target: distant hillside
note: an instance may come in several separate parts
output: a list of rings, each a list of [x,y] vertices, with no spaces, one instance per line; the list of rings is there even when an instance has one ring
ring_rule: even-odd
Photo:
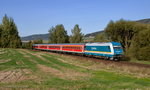
[[[23,41],[27,41],[32,40],[42,39],[47,41],[49,36],[48,32],[47,34],[36,34],[24,37],[21,37],[22,42]],[[100,31],[91,33],[85,35],[85,37],[94,37],[98,34],[103,32],[104,31]]]
[[[136,21],[137,22],[146,24],[150,24],[150,19],[144,19]]]
[[[90,33],[85,35],[85,37],[94,37],[98,34],[104,32],[103,30],[101,31]]]
[[[39,39],[48,40],[49,34],[36,34],[28,36],[25,37],[21,37],[21,40],[24,41],[35,40]]]
[[[48,34],[36,34],[28,36],[24,37],[21,37],[21,40],[24,41],[34,40],[39,39],[39,38],[47,41],[49,36]],[[85,38],[92,37],[92,38],[96,36],[98,34],[104,32],[104,30],[100,31],[91,33],[85,35]],[[137,22],[146,24],[150,24],[150,19],[144,19],[140,20],[135,21]]]

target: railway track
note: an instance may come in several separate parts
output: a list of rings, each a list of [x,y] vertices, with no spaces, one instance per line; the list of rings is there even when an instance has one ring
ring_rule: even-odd
[[[89,57],[86,56],[74,54],[62,53],[59,52],[59,53],[54,52],[49,52],[52,53],[57,55],[61,55],[68,56],[76,58],[80,60],[90,60],[95,62],[99,62],[103,63],[107,65],[108,64],[112,64],[112,63],[116,65],[117,66],[123,66],[121,65],[128,66],[132,66],[144,68],[150,68],[150,65],[146,64],[137,63],[133,62],[125,61],[116,61],[106,60],[101,58],[88,56]],[[46,54],[47,53],[50,51],[46,51]],[[36,51],[38,50],[34,50],[32,51]],[[45,51],[41,51],[41,52],[45,52]]]

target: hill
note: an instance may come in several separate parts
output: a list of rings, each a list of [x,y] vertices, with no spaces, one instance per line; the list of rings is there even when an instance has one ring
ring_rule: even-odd
[[[98,34],[104,32],[103,30],[101,31],[99,31],[91,33],[85,35],[85,37],[94,37]]]
[[[42,39],[46,41],[48,41],[49,34],[48,33],[46,34],[36,34],[23,37],[21,37],[22,42],[23,41],[27,41],[32,40]],[[85,35],[85,38],[90,37],[94,37],[98,34],[103,32],[105,31],[100,31],[91,33]]]
[[[44,40],[47,41],[49,36],[48,33],[46,34],[36,34],[24,37],[21,37],[21,40],[24,41],[34,40],[39,39],[39,38]],[[92,38],[96,36],[96,35],[105,31],[102,30],[100,31],[99,31],[91,33],[85,35],[85,38],[92,37]],[[150,19],[144,19],[140,20],[135,21],[137,22],[146,24],[150,24]]]
[[[137,22],[146,24],[150,24],[150,19],[144,19],[136,21]]]
[[[26,41],[33,40],[42,39],[47,41],[49,36],[48,32],[47,34],[36,34],[28,36],[22,37],[21,38],[22,41]]]

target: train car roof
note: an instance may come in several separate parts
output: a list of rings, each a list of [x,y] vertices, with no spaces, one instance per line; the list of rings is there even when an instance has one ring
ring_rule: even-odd
[[[114,46],[120,46],[121,44],[117,42],[97,42],[93,43],[70,43],[56,44],[33,44],[33,46],[40,45],[108,45],[112,44]]]
[[[93,46],[97,45],[100,46],[103,45],[101,46],[106,45],[111,45],[112,44],[114,46],[120,46],[121,44],[117,42],[96,42],[94,43],[86,43],[86,45],[91,46],[89,45]]]
[[[117,42],[112,42],[111,41],[112,45],[116,46],[120,46],[122,44]]]
[[[64,43],[62,44],[32,44],[35,45],[85,45],[85,43]]]

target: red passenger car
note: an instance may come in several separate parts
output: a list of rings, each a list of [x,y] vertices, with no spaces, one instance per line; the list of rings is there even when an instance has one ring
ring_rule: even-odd
[[[81,53],[85,52],[84,51],[84,48],[85,44],[34,44],[33,47],[33,49],[44,50],[56,51],[67,52]]]

